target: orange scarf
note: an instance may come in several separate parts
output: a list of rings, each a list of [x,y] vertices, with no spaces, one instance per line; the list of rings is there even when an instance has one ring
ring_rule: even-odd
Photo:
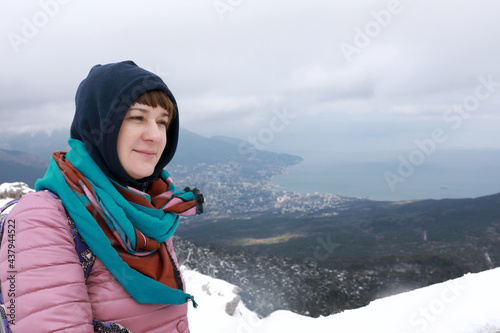
[[[61,198],[66,208],[72,217],[81,235],[92,251],[101,259],[99,255],[101,247],[91,239],[86,240],[85,233],[80,230],[87,227],[88,223],[83,222],[79,223],[79,214],[71,214],[79,209],[72,209],[74,205],[65,201],[65,194],[57,189],[63,185],[53,186],[44,186],[49,183],[53,184],[55,179],[51,179],[51,174],[62,174],[67,186],[76,196],[94,219],[107,238],[109,243],[119,256],[130,268],[172,289],[183,289],[179,272],[175,269],[172,258],[164,241],[172,235],[178,223],[179,215],[193,215],[202,213],[203,196],[196,188],[192,190],[188,188],[176,192],[171,178],[165,170],[146,193],[130,188],[124,187],[111,180],[107,182],[103,180],[103,174],[94,177],[95,168],[91,165],[88,169],[86,164],[71,152],[56,152],[52,155],[53,160],[45,177],[37,183],[37,187],[47,188],[57,193]],[[80,165],[78,170],[67,157],[68,153]],[[152,218],[152,223],[136,217]],[[85,177],[79,169],[85,169],[84,174],[93,176]],[[109,195],[120,200],[114,200],[106,197]],[[123,280],[127,281],[127,277],[122,278],[122,285],[126,286]],[[101,261],[109,268],[105,260]],[[124,201],[126,208],[122,209]]]

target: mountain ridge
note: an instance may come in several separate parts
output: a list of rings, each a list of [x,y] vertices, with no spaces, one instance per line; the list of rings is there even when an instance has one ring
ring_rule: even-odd
[[[33,187],[37,179],[42,177],[49,164],[48,160],[43,160],[31,154],[19,151],[0,149],[0,183],[9,182],[15,182],[20,181],[26,183],[31,187]]]
[[[176,153],[166,169],[173,174],[178,173],[177,169],[183,169],[187,166],[191,168],[195,165],[202,164],[230,163],[235,167],[240,169],[244,168],[255,173],[259,167],[271,167],[275,164],[285,167],[302,161],[300,157],[292,155],[255,150],[252,155],[252,159],[238,151],[238,146],[233,143],[240,139],[233,138],[234,142],[231,143],[221,137],[207,138],[185,129],[181,128],[179,135],[179,141]],[[43,175],[53,152],[59,150],[67,151],[69,147],[67,143],[68,135],[67,130],[57,130],[50,135],[46,133],[24,134],[11,135],[0,138],[0,163],[0,182],[22,181],[33,187],[36,180]]]

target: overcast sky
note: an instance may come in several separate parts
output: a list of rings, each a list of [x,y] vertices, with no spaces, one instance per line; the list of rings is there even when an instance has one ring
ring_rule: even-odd
[[[74,110],[74,96],[78,85],[93,65],[130,59],[161,76],[173,92],[179,102],[181,126],[204,136],[224,135],[253,140],[262,147],[289,152],[309,150],[348,151],[382,151],[419,149],[415,141],[433,140],[437,147],[500,148],[500,2],[490,0],[468,1],[378,1],[272,0],[112,1],[41,0],[37,1],[2,1],[0,5],[0,71],[0,131],[35,131],[69,127]]]

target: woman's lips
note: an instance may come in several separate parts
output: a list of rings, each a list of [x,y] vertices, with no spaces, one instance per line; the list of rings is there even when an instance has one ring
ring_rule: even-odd
[[[156,156],[156,152],[147,150],[133,150],[137,153],[143,156],[150,158],[152,158]]]

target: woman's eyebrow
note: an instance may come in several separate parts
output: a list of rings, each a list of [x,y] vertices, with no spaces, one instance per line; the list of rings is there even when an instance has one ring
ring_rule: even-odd
[[[135,110],[140,111],[144,113],[148,113],[149,111],[147,109],[139,107],[130,107],[129,111],[130,110]]]
[[[139,111],[143,113],[149,113],[149,111],[148,109],[135,106],[131,106],[133,107],[130,107],[129,111],[131,110],[135,110]],[[163,111],[161,115],[163,117],[168,117],[169,115],[168,111]]]

